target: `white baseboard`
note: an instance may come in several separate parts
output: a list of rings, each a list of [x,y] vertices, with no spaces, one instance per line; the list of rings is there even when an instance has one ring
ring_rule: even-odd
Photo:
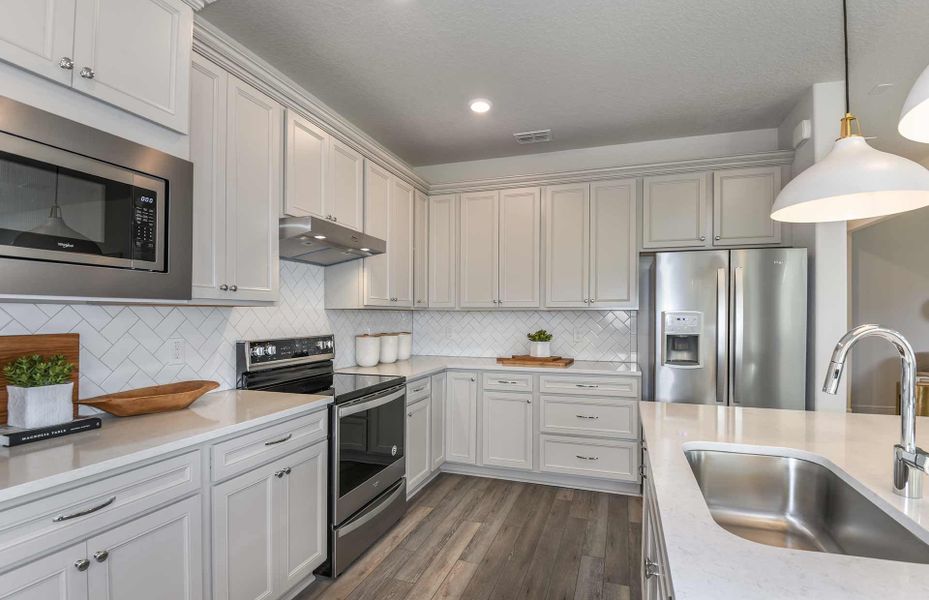
[[[507,480],[600,492],[634,496],[641,496],[641,483],[621,482],[592,478],[526,471],[517,471],[506,469],[454,463],[445,463],[439,468],[442,472]]]

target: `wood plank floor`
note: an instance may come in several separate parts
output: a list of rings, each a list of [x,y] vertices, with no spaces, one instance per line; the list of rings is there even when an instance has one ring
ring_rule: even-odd
[[[319,579],[294,600],[500,599],[565,600],[637,600],[642,596],[639,587],[641,524],[641,498],[442,473],[411,501],[406,517],[337,580]]]

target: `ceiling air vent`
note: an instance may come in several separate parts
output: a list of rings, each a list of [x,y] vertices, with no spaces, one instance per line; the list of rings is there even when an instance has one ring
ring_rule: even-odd
[[[537,143],[550,142],[552,139],[551,129],[545,129],[543,130],[539,130],[515,133],[513,134],[518,144],[532,144]]]

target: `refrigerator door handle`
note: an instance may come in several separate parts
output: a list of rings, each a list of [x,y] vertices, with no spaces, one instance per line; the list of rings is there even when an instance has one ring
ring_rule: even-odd
[[[744,314],[743,267],[735,267],[733,271],[733,308],[732,335],[733,340],[732,361],[732,366],[730,370],[730,404],[739,404],[740,400],[737,393],[737,377],[743,367],[743,348],[744,342],[743,338]]]
[[[716,402],[721,405],[726,403],[728,393],[727,386],[728,371],[727,350],[728,333],[727,328],[728,319],[727,300],[727,270],[723,268],[717,268],[717,280],[716,317],[717,321],[716,336]]]

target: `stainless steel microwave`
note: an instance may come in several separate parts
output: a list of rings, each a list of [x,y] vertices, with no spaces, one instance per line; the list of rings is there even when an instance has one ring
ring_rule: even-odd
[[[189,162],[0,96],[0,294],[9,298],[24,296],[158,300],[189,300],[191,291],[192,166]]]

